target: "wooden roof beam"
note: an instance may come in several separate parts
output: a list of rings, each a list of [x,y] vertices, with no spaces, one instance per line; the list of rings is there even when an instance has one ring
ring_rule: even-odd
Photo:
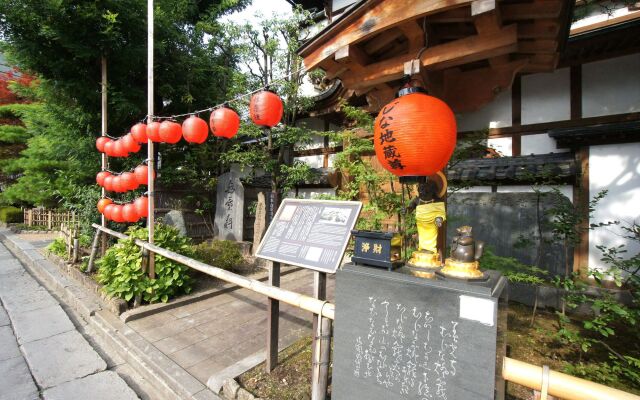
[[[471,13],[473,17],[475,26],[478,34],[485,34],[494,33],[502,28],[502,19],[500,10],[497,4],[496,0],[476,0],[471,5]],[[492,67],[496,67],[505,64],[509,62],[509,55],[500,55],[500,56],[489,58],[489,62]]]
[[[517,25],[511,25],[488,34],[476,35],[428,48],[421,55],[420,59],[421,67],[430,70],[439,70],[502,55],[517,51]],[[345,74],[342,80],[345,87],[354,89],[372,86],[399,79],[404,75],[404,63],[413,59],[416,55],[408,54],[388,60],[368,65],[364,73],[354,74]]]
[[[515,21],[533,19],[555,19],[559,18],[562,11],[562,0],[539,0],[529,3],[504,4],[501,6],[504,20],[511,21]]]
[[[301,51],[301,55],[304,59],[306,69],[313,69],[323,60],[333,56],[337,50],[345,46],[365,40],[372,37],[377,33],[397,26],[410,19],[418,19],[433,14],[469,4],[472,0],[439,0],[406,2],[406,0],[375,0],[363,6],[362,11],[357,10],[353,15],[347,16],[347,18],[313,41]]]

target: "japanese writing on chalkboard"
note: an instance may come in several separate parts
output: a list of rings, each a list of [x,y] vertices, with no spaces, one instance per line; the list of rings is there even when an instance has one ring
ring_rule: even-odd
[[[385,106],[381,112],[381,117],[378,123],[380,130],[379,138],[379,143],[382,147],[383,156],[392,169],[405,169],[401,162],[401,156],[394,142],[397,140],[394,136],[395,131],[393,130],[392,123],[394,118],[388,114],[394,109],[398,102],[396,101]]]
[[[436,324],[430,310],[423,305],[414,306],[391,301],[383,298],[368,297],[368,324],[366,336],[357,336],[354,341],[353,373],[355,377],[369,381],[405,396],[412,396],[422,400],[448,400],[447,385],[449,378],[456,375],[457,351],[459,339],[457,329],[459,322],[454,320]]]

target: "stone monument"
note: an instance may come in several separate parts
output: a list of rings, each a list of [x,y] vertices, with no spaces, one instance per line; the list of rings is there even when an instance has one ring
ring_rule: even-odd
[[[265,196],[263,192],[259,192],[257,197],[257,201],[255,215],[254,229],[254,233],[252,249],[252,256],[256,253],[263,235],[266,229],[266,201]]]
[[[236,172],[232,171],[219,176],[217,185],[216,204],[216,208],[214,224],[218,239],[225,240],[242,241],[243,237],[244,190],[239,176]]]

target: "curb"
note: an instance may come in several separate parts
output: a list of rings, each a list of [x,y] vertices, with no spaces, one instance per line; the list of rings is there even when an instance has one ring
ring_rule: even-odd
[[[129,363],[142,377],[154,383],[157,390],[167,399],[222,400],[214,393],[170,359],[109,311],[103,309],[96,295],[79,286],[63,275],[58,266],[45,258],[32,244],[20,239],[10,231],[0,229],[0,241],[22,262],[26,269],[46,287],[58,294],[65,303],[77,311],[115,351]]]

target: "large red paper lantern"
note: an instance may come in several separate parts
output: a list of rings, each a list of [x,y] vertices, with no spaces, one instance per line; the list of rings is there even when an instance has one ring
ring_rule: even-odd
[[[198,117],[192,116],[185,120],[182,125],[182,134],[185,140],[190,143],[195,143],[200,144],[204,142],[207,138],[209,129],[207,123],[202,119]]]
[[[107,171],[102,171],[98,173],[96,177],[96,181],[99,186],[104,186],[104,182],[105,178],[111,175],[111,173]]]
[[[104,147],[106,143],[111,141],[113,140],[105,136],[100,136],[96,141],[96,147],[99,152],[104,152]]]
[[[252,96],[249,107],[251,120],[257,125],[268,127],[275,127],[280,121],[283,114],[283,105],[282,101],[278,95],[269,91],[260,91]]]
[[[160,135],[160,122],[152,122],[147,125],[146,130],[146,131],[147,136],[151,141],[159,143],[163,141]]]
[[[214,110],[211,114],[209,124],[213,135],[219,137],[231,138],[237,134],[240,124],[240,119],[237,113],[232,109],[228,107],[223,107]]]
[[[456,143],[456,122],[453,112],[443,101],[428,95],[420,88],[407,88],[400,91],[399,97],[382,108],[375,121],[374,130],[374,145],[377,158],[384,168],[397,176],[429,176],[445,168],[454,150]]]
[[[116,222],[125,222],[125,220],[123,214],[123,206],[121,205],[117,205],[117,204],[112,207],[111,206],[110,219]]]
[[[131,134],[134,140],[138,143],[146,143],[148,139],[147,136],[147,125],[143,123],[138,123],[131,128]]]
[[[105,154],[111,157],[113,157],[114,151],[115,141],[111,140],[104,142],[104,144],[103,149]]]
[[[140,218],[140,217],[137,212],[136,208],[133,203],[128,203],[123,206],[122,213],[123,219],[127,222],[132,222],[130,223],[137,222]]]
[[[121,139],[124,149],[129,153],[137,153],[141,148],[140,144],[134,139],[131,133],[130,133],[126,135]]]
[[[103,215],[107,220],[111,220],[111,213],[115,204],[111,203],[106,205],[102,213]]]
[[[182,127],[178,123],[171,121],[165,121],[160,124],[160,137],[162,141],[167,143],[174,144],[181,140],[182,134]]]
[[[136,209],[137,213],[140,217],[147,217],[148,215],[148,197],[144,196],[137,198],[133,203]]]
[[[130,172],[126,172],[121,175],[120,179],[120,183],[121,187],[128,191],[129,190],[135,190],[138,188],[139,184],[134,173]]]
[[[135,168],[134,172],[137,182],[141,185],[148,185],[148,167],[145,165],[140,165]],[[155,180],[155,170],[152,175]]]
[[[114,191],[113,188],[113,179],[116,177],[114,176],[110,174],[111,175],[106,176],[103,181],[103,185],[104,189],[111,192]]]
[[[112,204],[112,200],[111,200],[107,198],[103,198],[99,200],[97,204],[97,208],[100,213],[103,213],[106,206],[110,204]]]

